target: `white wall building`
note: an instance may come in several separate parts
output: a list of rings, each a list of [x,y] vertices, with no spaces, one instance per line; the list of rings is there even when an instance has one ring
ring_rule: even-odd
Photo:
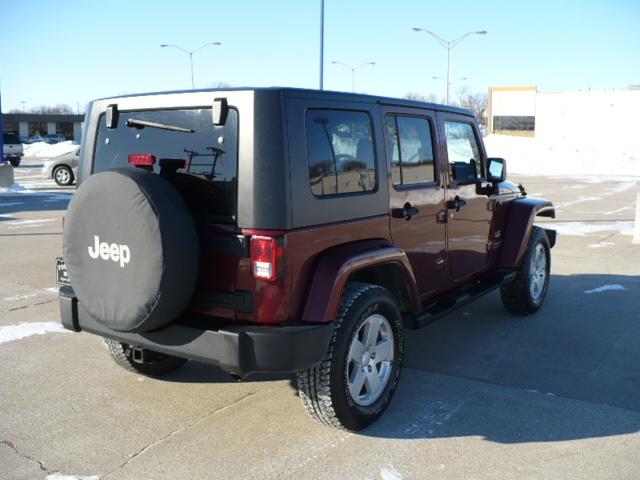
[[[539,92],[535,86],[525,87],[490,87],[487,112],[488,122],[487,133],[501,134],[555,139],[570,138],[574,139],[583,138],[587,139],[604,134],[618,137],[639,136],[638,132],[640,104],[640,89],[602,91]]]

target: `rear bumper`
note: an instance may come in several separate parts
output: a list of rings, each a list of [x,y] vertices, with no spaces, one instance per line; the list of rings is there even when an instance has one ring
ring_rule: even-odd
[[[120,332],[109,329],[91,317],[78,301],[71,287],[63,286],[60,290],[60,302],[61,322],[65,328],[78,332],[83,331],[167,354],[214,364],[231,373],[244,376],[253,373],[274,373],[289,372],[311,367],[320,363],[326,354],[333,329],[333,324],[301,324],[278,327],[243,325],[229,325],[217,330],[205,330],[179,325],[172,325],[160,331],[140,333]]]

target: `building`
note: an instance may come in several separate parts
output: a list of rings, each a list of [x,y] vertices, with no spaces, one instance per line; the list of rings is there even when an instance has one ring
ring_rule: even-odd
[[[587,90],[564,92],[539,92],[536,86],[512,86],[510,87],[490,87],[487,108],[487,134],[494,134],[552,138],[582,138],[587,139],[604,135],[625,136],[636,137],[637,113],[640,109],[640,89],[630,88],[626,90]]]
[[[7,113],[3,115],[3,131],[10,131],[17,132],[20,137],[30,137],[36,135],[44,136],[48,134],[62,133],[69,140],[80,142],[82,134],[84,115],[66,114],[43,114],[21,113]]]
[[[527,136],[534,136],[535,126],[537,90],[537,86],[511,86],[507,87],[490,87],[488,96],[487,113],[487,133]]]

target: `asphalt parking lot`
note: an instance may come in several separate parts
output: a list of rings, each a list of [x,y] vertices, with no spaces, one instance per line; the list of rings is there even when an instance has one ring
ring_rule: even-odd
[[[402,382],[387,413],[379,422],[357,434],[331,430],[308,420],[296,395],[291,376],[256,376],[239,383],[214,367],[191,361],[181,371],[161,379],[144,378],[119,369],[110,359],[99,338],[86,334],[68,334],[55,325],[59,317],[54,278],[54,258],[61,253],[62,215],[72,192],[40,177],[38,164],[26,162],[15,177],[28,190],[0,197],[0,479],[44,479],[56,473],[102,479],[321,479],[474,479],[545,478],[640,479],[640,245],[632,243],[636,196],[640,190],[640,179],[576,179],[520,178],[530,195],[551,198],[558,206],[558,218],[551,222],[561,233],[553,254],[551,287],[545,306],[535,317],[512,317],[503,308],[496,292],[421,330],[408,333]]]

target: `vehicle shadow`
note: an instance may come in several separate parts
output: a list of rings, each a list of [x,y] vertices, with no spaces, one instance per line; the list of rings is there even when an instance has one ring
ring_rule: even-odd
[[[25,212],[48,211],[57,211],[66,210],[69,202],[72,196],[72,192],[54,191],[46,190],[48,191],[36,191],[24,193],[0,194],[0,221],[14,220],[16,219],[5,215]]]
[[[527,317],[514,316],[504,310],[497,291],[419,331],[406,331],[403,378],[389,409],[380,420],[360,433],[367,436],[404,439],[478,436],[501,444],[571,440],[634,433],[640,431],[640,318],[637,299],[640,295],[640,276],[594,275],[553,275],[546,303],[537,314]]]
[[[202,362],[194,361],[189,361],[181,369],[158,378],[168,382],[187,383],[238,383],[240,380],[233,377],[216,366]],[[254,374],[241,381],[251,383],[254,382],[269,382],[283,380],[289,380],[289,384],[295,388],[295,374],[289,374],[272,375],[264,374]]]

